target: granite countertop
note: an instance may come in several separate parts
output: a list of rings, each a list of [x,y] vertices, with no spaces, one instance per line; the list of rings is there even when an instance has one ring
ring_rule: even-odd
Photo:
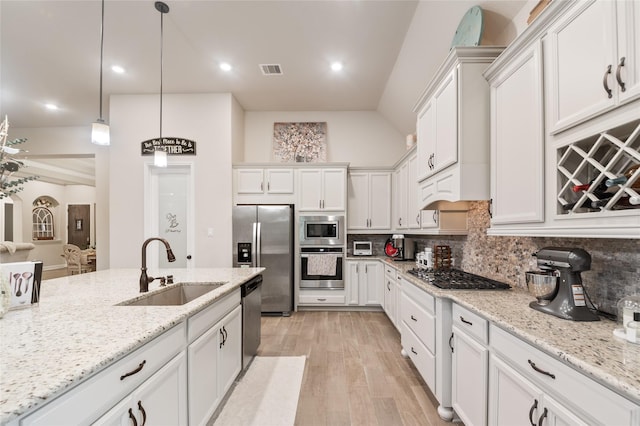
[[[465,307],[479,314],[496,325],[538,348],[616,392],[622,394],[636,403],[640,403],[640,346],[613,336],[613,331],[617,326],[616,322],[605,319],[593,322],[578,322],[561,319],[532,309],[527,305],[536,298],[523,289],[515,288],[511,290],[442,290],[405,272],[415,267],[414,262],[395,262],[391,259],[379,258],[386,264],[390,265],[403,274],[403,278],[434,296],[448,298]]]
[[[43,281],[39,305],[7,312],[0,321],[0,340],[2,344],[2,354],[0,358],[0,425],[9,422],[49,399],[58,395],[131,352],[237,288],[243,283],[262,272],[265,268],[213,268],[209,269],[165,269],[153,271],[154,276],[173,274],[175,282],[225,282],[226,284],[187,304],[180,306],[114,306],[119,303],[139,296],[139,269],[113,269]],[[150,284],[150,292],[158,289],[159,279]]]

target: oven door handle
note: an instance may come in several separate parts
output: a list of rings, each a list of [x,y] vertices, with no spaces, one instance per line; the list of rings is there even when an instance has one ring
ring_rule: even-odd
[[[344,257],[343,253],[335,253],[333,252],[329,253],[325,253],[319,252],[321,253],[304,253],[300,254],[300,257],[303,258],[308,258],[310,254],[311,255],[326,255],[333,254],[338,256],[338,258],[342,258]]]

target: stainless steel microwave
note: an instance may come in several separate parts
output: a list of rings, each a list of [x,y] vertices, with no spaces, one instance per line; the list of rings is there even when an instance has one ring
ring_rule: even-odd
[[[301,246],[323,246],[344,245],[345,239],[344,216],[299,216],[299,240]]]

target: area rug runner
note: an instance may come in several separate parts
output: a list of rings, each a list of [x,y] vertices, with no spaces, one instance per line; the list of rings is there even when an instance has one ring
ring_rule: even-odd
[[[236,385],[214,424],[216,426],[288,426],[294,424],[306,357],[299,356],[297,357],[255,357],[245,374]]]

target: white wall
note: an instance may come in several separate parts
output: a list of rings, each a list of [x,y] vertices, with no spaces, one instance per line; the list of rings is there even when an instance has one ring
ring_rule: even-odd
[[[198,94],[194,95],[163,95],[163,136],[188,138],[197,142],[197,156],[169,157],[169,161],[193,162],[195,189],[195,249],[193,267],[226,267],[231,265],[231,230],[232,170],[231,166],[232,150],[232,113],[234,100],[230,94]],[[111,97],[110,108],[112,144],[109,148],[109,170],[110,268],[140,267],[142,242],[153,235],[145,235],[144,198],[144,177],[145,163],[153,161],[151,156],[142,157],[140,151],[140,142],[159,136],[159,116],[158,95],[120,95]],[[214,237],[207,237],[207,228],[214,228]]]
[[[278,111],[246,111],[245,116],[245,131],[244,162],[267,162],[274,161],[272,156],[273,134],[273,126],[275,122],[327,122],[327,162],[349,162],[351,166],[392,166],[406,151],[406,136],[401,134],[386,120],[377,111],[316,111],[312,112]]]

